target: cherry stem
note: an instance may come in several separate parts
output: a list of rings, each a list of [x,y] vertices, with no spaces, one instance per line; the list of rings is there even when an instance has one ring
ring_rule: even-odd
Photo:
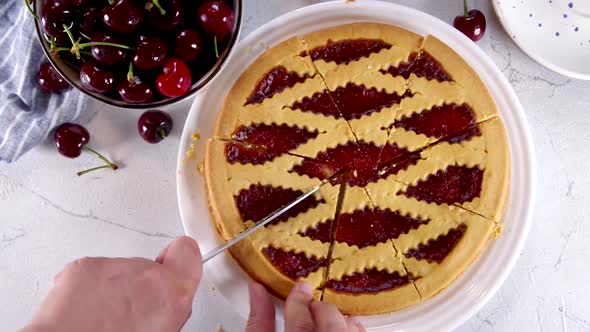
[[[80,33],[79,31],[80,35],[89,40],[91,40],[91,37],[87,36],[87,35],[80,31]]]
[[[101,160],[105,162],[106,164],[105,166],[110,168],[114,170],[118,169],[118,167],[117,165],[113,163],[101,154],[98,152],[86,146],[84,146],[83,149],[94,154]]]
[[[103,166],[99,166],[88,169],[81,171],[77,172],[76,174],[79,176],[81,176],[87,173],[97,170],[102,169],[111,168],[111,166],[109,165],[101,165]]]
[[[114,0],[108,0],[108,3],[112,5],[114,2]]]
[[[136,84],[137,83],[134,76],[133,71],[133,66],[131,61],[129,64],[129,67],[127,75],[127,79],[128,81],[132,86]]]
[[[161,15],[165,15],[166,14],[166,10],[159,4],[159,0],[153,0],[150,2],[154,4],[153,5],[157,7],[160,12]]]
[[[72,46],[75,46],[76,42],[74,39],[73,34],[72,34],[70,29],[64,24],[62,24],[62,25],[72,44]]]
[[[162,138],[165,138],[169,135],[165,132],[167,131],[163,128],[159,128],[158,131],[159,136]]]
[[[217,40],[216,36],[214,36],[214,47],[216,58],[219,58],[219,54]]]
[[[26,8],[27,8],[30,13],[34,18],[34,19],[38,20],[39,18],[33,9],[30,5],[29,0],[24,0]]]
[[[89,43],[85,43],[79,44],[77,45],[79,49],[95,46],[109,46],[116,47],[129,50],[134,50],[134,48],[130,47],[125,45],[107,42],[87,42]]]
[[[464,2],[464,17],[468,17],[469,16],[468,11],[468,7],[467,0],[462,1]]]
[[[62,24],[62,25],[72,44],[72,48],[70,50],[72,54],[75,54],[77,59],[79,59],[81,58],[79,49],[81,49],[78,46],[78,42],[74,40],[73,34],[72,34],[70,29],[64,24]],[[60,52],[59,48],[55,50]]]

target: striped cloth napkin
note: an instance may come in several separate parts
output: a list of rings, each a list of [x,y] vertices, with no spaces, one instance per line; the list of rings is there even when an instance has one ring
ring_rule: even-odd
[[[0,0],[0,7],[0,71],[0,161],[11,163],[44,140],[51,132],[53,128],[65,122],[85,123],[93,116],[89,110],[89,99],[73,88],[59,94],[51,94],[43,92],[37,85],[36,78],[40,65],[48,61],[36,36],[34,19],[27,10],[22,0]]]

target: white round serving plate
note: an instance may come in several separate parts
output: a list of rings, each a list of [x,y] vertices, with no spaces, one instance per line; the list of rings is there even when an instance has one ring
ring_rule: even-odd
[[[417,10],[394,4],[368,0],[352,2],[341,1],[316,4],[283,15],[262,26],[238,44],[225,68],[207,88],[197,94],[187,119],[182,136],[178,158],[177,181],[180,212],[186,234],[197,240],[204,254],[221,243],[210,219],[202,177],[197,170],[202,161],[206,140],[212,137],[216,121],[228,91],[245,68],[269,47],[298,34],[303,34],[332,26],[356,22],[378,22],[399,26],[422,35],[432,34],[439,38],[461,55],[480,75],[496,102],[509,137],[512,159],[512,176],[510,196],[501,236],[490,244],[480,257],[452,285],[430,300],[402,311],[389,314],[362,317],[361,322],[372,331],[441,331],[453,329],[473,315],[489,300],[502,284],[513,267],[521,251],[529,230],[535,198],[536,165],[531,134],[521,105],[511,86],[497,67],[479,47],[447,23]],[[223,254],[207,263],[205,267],[205,276],[228,301],[230,308],[246,318],[249,311],[247,284],[250,279],[228,254]],[[198,132],[202,138],[195,141],[191,136]],[[187,151],[193,151],[194,157],[186,158]]]
[[[505,29],[519,47],[533,59],[542,65],[558,73],[578,79],[590,80],[590,0],[529,0],[521,1],[491,0],[497,15]]]

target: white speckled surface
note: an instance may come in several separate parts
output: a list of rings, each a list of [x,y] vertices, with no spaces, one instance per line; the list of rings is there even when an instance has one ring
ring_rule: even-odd
[[[135,132],[135,122],[139,114],[132,111],[121,112],[99,104],[94,105],[102,110],[88,126],[93,136],[91,144],[125,166],[115,173],[105,171],[79,178],[74,175],[75,171],[96,164],[94,157],[87,155],[74,161],[59,157],[50,142],[34,150],[12,165],[0,165],[0,311],[3,331],[13,331],[25,324],[50,286],[52,277],[66,262],[81,256],[137,256],[154,257],[171,238],[182,233],[176,202],[175,173],[177,148],[181,127],[189,106],[186,102],[171,111],[176,124],[174,135],[157,146],[146,145]],[[488,31],[479,45],[490,55],[513,85],[521,100],[533,129],[539,166],[539,189],[534,224],[523,253],[507,282],[481,312],[461,327],[459,331],[590,331],[590,285],[587,281],[590,268],[585,258],[590,250],[590,224],[584,221],[590,214],[590,180],[587,175],[590,168],[590,115],[590,82],[571,80],[547,70],[526,57],[512,42],[494,17],[489,1],[469,1],[484,11],[488,19]],[[242,331],[244,323],[205,280],[201,286],[186,331],[214,331],[219,324],[227,331]],[[279,14],[316,1],[245,0],[244,35]],[[461,1],[406,0],[397,2],[418,8],[449,22],[461,11]]]

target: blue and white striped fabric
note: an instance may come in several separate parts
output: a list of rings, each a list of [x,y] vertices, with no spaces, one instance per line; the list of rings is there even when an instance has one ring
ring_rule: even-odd
[[[36,83],[36,77],[41,64],[48,61],[37,39],[34,24],[34,19],[26,9],[22,0],[1,0],[0,5],[0,70],[0,161],[12,162],[44,140],[55,127],[64,122],[84,123],[89,120],[92,115],[88,107],[89,99],[73,88],[61,94],[49,94],[42,91]]]

